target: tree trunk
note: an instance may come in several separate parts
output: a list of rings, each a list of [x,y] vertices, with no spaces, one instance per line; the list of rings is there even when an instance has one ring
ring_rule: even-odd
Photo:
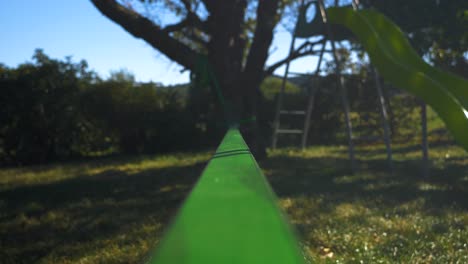
[[[245,0],[239,1],[232,1],[216,5],[216,11],[211,14],[208,21],[209,27],[212,37],[208,47],[208,57],[216,76],[217,85],[216,89],[221,89],[224,98],[220,98],[222,106],[225,110],[226,119],[231,122],[238,122],[244,90],[241,86],[241,79],[243,52],[245,48],[246,42],[242,34],[244,23],[245,10],[247,5]]]
[[[134,36],[142,39],[174,61],[190,70],[195,70],[197,66],[197,57],[206,54],[209,62],[216,78],[214,88],[218,94],[223,94],[218,99],[218,109],[223,109],[220,115],[224,116],[226,121],[230,124],[242,123],[241,127],[245,138],[256,158],[262,158],[266,154],[259,122],[263,118],[257,118],[257,104],[262,102],[259,86],[266,72],[264,68],[273,36],[273,30],[279,19],[278,12],[281,0],[258,1],[256,12],[256,26],[252,41],[246,58],[247,48],[246,19],[247,0],[233,0],[227,1],[205,0],[203,2],[209,14],[207,19],[203,21],[192,12],[190,1],[182,1],[188,13],[196,23],[190,24],[188,15],[185,21],[163,28],[131,9],[123,6],[115,0],[91,0],[96,7],[106,16],[117,23]],[[209,36],[209,43],[200,42],[204,48],[197,50],[173,37],[170,33],[186,26],[197,28]],[[251,119],[256,118],[256,122],[240,122],[244,119]]]
[[[268,54],[268,50],[273,38],[273,29],[277,21],[276,15],[279,0],[265,1],[260,1],[257,10],[257,22],[254,37],[249,52],[244,59],[244,53],[246,46],[246,41],[243,31],[246,1],[242,0],[229,4],[224,2],[218,6],[225,10],[209,17],[214,24],[212,30],[212,40],[209,45],[209,56],[216,72],[225,100],[224,106],[226,119],[231,124],[240,124],[240,128],[246,141],[255,157],[259,159],[266,157],[265,143],[261,127],[263,118],[258,116],[258,104],[262,104],[263,99],[259,87],[264,78],[264,67]]]

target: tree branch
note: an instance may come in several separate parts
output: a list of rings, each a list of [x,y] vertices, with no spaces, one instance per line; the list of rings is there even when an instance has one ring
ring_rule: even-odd
[[[209,13],[213,13],[216,8],[217,4],[218,3],[216,2],[220,0],[202,0],[202,1],[204,4],[206,8],[209,12]]]
[[[162,31],[166,33],[170,33],[178,31],[180,31],[185,28],[192,27],[193,27],[205,32],[206,28],[204,22],[200,20],[196,17],[187,17],[187,18],[177,23],[166,26]]]
[[[197,6],[196,8],[195,6],[195,10],[193,10],[191,4],[190,0],[181,0],[187,12],[187,14],[185,19],[187,22],[187,26],[192,26],[199,29],[203,31],[206,31],[206,27],[205,22],[201,20],[201,19],[196,13]]]
[[[206,21],[202,21],[199,16],[195,13],[191,11],[191,12],[188,13],[186,19],[189,25],[193,26],[193,27],[197,28],[202,31],[206,32],[207,30],[207,28]]]
[[[188,26],[188,22],[187,19],[185,19],[180,22],[175,24],[173,24],[166,26],[163,30],[162,28],[162,32],[167,33],[171,33],[177,31],[179,31]]]
[[[248,54],[243,76],[243,80],[246,84],[249,83],[258,86],[262,80],[265,62],[268,56],[268,50],[273,38],[273,30],[278,21],[277,14],[278,7],[280,0],[263,0],[258,2],[257,13],[257,20],[254,37],[251,47]],[[250,85],[244,85],[244,87],[251,87]]]
[[[188,12],[191,12],[192,10],[190,2],[190,0],[181,0],[181,1]]]
[[[313,55],[320,51],[314,50],[313,47],[317,44],[322,43],[326,40],[322,39],[315,42],[307,42],[303,43],[300,47],[295,50],[285,58],[279,61],[268,67],[265,71],[265,76],[271,75],[274,71],[285,64],[289,61],[302,57],[310,55]],[[309,48],[305,51],[302,51],[307,48]]]
[[[94,5],[102,14],[118,24],[135,37],[143,39],[152,46],[164,54],[170,59],[187,68],[192,69],[195,67],[198,53],[179,41],[170,36],[168,32],[162,29],[151,21],[139,14],[121,5],[114,0],[91,0]]]
[[[287,63],[288,61],[296,59],[302,57],[310,55],[313,55],[318,54],[316,53],[320,51],[315,50],[312,50],[304,52],[300,53],[290,53],[292,54],[288,57],[275,63],[267,68],[265,71],[265,76],[271,75],[276,70],[280,67]]]

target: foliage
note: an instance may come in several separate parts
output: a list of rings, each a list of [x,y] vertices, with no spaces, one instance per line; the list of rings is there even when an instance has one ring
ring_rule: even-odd
[[[408,1],[402,0],[388,1],[362,0],[361,3],[366,7],[372,7],[378,10],[387,16],[407,33],[413,47],[422,55],[427,59],[438,66],[455,72],[467,78],[466,71],[461,70],[467,68],[468,32],[466,28],[468,24],[468,5],[466,1],[450,0],[441,1],[439,0],[418,0]]]
[[[34,62],[20,65],[15,69],[1,67],[0,78],[2,90],[0,97],[0,164],[19,165],[43,163],[81,157],[115,153],[135,154],[146,153],[159,153],[196,147],[200,134],[191,120],[191,116],[186,109],[186,96],[182,94],[185,90],[181,88],[166,87],[153,83],[136,83],[132,75],[125,71],[114,72],[108,80],[101,80],[91,71],[87,70],[87,62],[73,63],[69,57],[65,62],[49,58],[41,50],[37,50],[34,56]]]
[[[97,9],[107,17],[121,26],[131,34],[144,40],[170,59],[194,73],[197,69],[197,61],[200,56],[206,56],[213,68],[221,89],[227,99],[239,108],[237,115],[242,119],[256,116],[257,124],[253,122],[242,123],[241,127],[246,131],[254,131],[245,136],[254,153],[262,153],[261,140],[269,137],[266,129],[270,113],[264,110],[263,99],[258,89],[265,77],[273,73],[287,62],[288,57],[268,66],[266,64],[274,32],[279,29],[278,25],[291,30],[296,20],[299,1],[282,0],[260,1],[167,0],[116,0],[112,1],[92,0]],[[419,54],[431,63],[466,76],[468,64],[466,58],[467,42],[466,24],[467,18],[466,5],[463,1],[451,0],[384,1],[362,0],[360,5],[365,8],[375,8],[389,17],[406,32]],[[352,51],[348,42],[338,43],[340,59],[344,62],[342,71],[348,74],[359,72],[358,65],[351,63],[356,54],[359,60],[363,57],[363,50],[350,39]],[[220,108],[210,102],[202,112],[196,115],[195,119],[205,124],[221,123],[223,118]],[[315,42],[305,42],[301,47],[294,49],[291,59],[311,55]],[[352,1],[326,0],[324,5],[349,5]],[[329,65],[334,66],[326,56]]]
[[[98,122],[102,122],[106,130],[115,132],[122,152],[130,154],[149,153],[175,151],[182,148],[192,146],[191,141],[196,139],[196,134],[184,109],[184,105],[177,91],[160,87],[152,83],[137,85],[130,81],[124,81],[112,78],[110,80],[98,83],[85,93],[83,103],[88,119],[94,118]],[[107,104],[104,108],[102,103]]]
[[[86,62],[72,63],[69,57],[64,62],[48,58],[41,50],[37,50],[33,56],[34,62],[20,65],[17,69],[4,69],[0,79],[2,90],[0,97],[0,125],[0,149],[2,149],[1,157],[2,161],[24,164],[43,162],[61,157],[67,157],[76,154],[72,147],[76,142],[76,135],[80,129],[78,108],[79,91],[92,73],[88,72]]]
[[[274,100],[279,93],[281,89],[282,85],[282,79],[277,77],[267,77],[262,83],[260,87],[260,89],[262,92],[265,99],[270,100]],[[300,92],[301,90],[302,89],[295,84],[289,81],[286,81],[284,92],[286,96],[289,94],[296,94]]]
[[[338,94],[337,79],[333,73],[326,76],[320,76],[314,80],[311,76],[301,76],[290,79],[291,87],[287,86],[284,98],[284,109],[291,110],[306,110],[308,93],[313,89],[318,89],[315,94],[314,106],[311,117],[311,124],[308,141],[311,144],[334,144],[346,142],[343,108]],[[367,67],[359,67],[357,73],[344,75],[345,84],[350,105],[354,136],[356,141],[361,144],[373,144],[383,139],[383,133],[380,106],[373,76]],[[389,112],[389,119],[392,141],[399,142],[419,139],[420,130],[419,99],[397,89],[386,83],[383,87],[385,94],[387,111]],[[271,125],[273,121],[276,104],[275,98],[281,84],[281,78],[272,77],[265,80],[261,88],[266,98],[264,113]],[[304,127],[304,115],[282,115],[281,128],[297,129]],[[281,135],[280,140],[280,146],[297,146],[300,141],[299,137],[294,135]],[[429,113],[429,120],[440,120],[430,108]],[[446,136],[446,132],[443,124],[437,123],[437,128]],[[266,135],[270,135],[271,131]]]
[[[74,63],[69,59],[62,61],[49,58],[42,51],[37,51],[33,62],[21,65],[14,69],[1,66],[0,75],[3,90],[1,94],[0,163],[4,165],[23,165],[113,154],[127,154],[160,153],[173,151],[216,147],[224,130],[224,122],[213,122],[222,111],[212,102],[217,100],[209,90],[182,85],[165,87],[156,83],[137,83],[129,72],[121,71],[113,72],[107,80],[103,80],[87,68],[86,62]],[[316,87],[320,87],[316,95],[309,138],[309,144],[334,144],[345,141],[342,108],[337,92],[335,75],[330,74],[313,81],[310,76],[302,76],[290,79],[287,83],[284,105],[287,110],[304,110],[307,103],[307,93]],[[351,107],[355,136],[364,143],[372,143],[381,139],[382,132],[375,82],[365,64],[356,66],[354,75],[344,75]],[[386,84],[384,90],[386,95],[393,141],[398,142],[417,139],[419,134],[419,103],[416,99]],[[277,94],[281,86],[281,78],[267,77],[260,87],[265,100],[261,109],[264,125],[262,132],[265,142],[270,142]],[[282,127],[295,129],[303,126],[303,115],[283,116]],[[293,135],[280,137],[280,145],[298,145],[299,138]],[[448,137],[442,124],[438,125],[442,137]],[[430,109],[430,120],[439,120]]]

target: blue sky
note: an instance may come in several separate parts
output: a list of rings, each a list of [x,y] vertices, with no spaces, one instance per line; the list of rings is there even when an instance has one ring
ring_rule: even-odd
[[[103,77],[107,77],[112,70],[125,69],[133,73],[138,81],[153,81],[168,84],[184,83],[189,81],[188,72],[180,73],[181,67],[171,61],[141,40],[134,38],[119,26],[100,14],[90,1],[80,0],[16,0],[0,2],[0,30],[1,34],[0,49],[0,62],[11,67],[30,60],[34,50],[41,47],[46,54],[54,58],[62,59],[66,56],[71,56],[75,62],[85,58],[91,68],[98,72]],[[266,64],[270,64],[286,56],[290,42],[290,34],[284,30],[279,29],[275,36],[274,42],[271,48],[271,55]],[[300,72],[311,72],[315,67],[316,59],[312,57],[294,62],[291,67],[291,71]],[[275,73],[280,73],[285,69],[280,69]]]

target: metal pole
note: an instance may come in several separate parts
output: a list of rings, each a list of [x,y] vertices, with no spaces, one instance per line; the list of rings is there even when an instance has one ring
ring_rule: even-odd
[[[428,148],[427,127],[427,113],[426,109],[427,109],[425,102],[421,102],[421,118],[422,138],[422,145],[423,165],[423,176],[427,178],[429,175],[429,159]]]
[[[349,111],[350,113],[349,105],[344,84],[344,79],[341,74],[341,70],[340,63],[336,51],[335,44],[332,31],[330,25],[327,21],[326,11],[322,0],[318,0],[320,10],[324,24],[326,24],[327,29],[332,48],[332,52],[334,60],[336,65],[335,69],[335,73],[338,78],[338,84],[340,88],[341,98],[345,114],[345,119],[346,127],[348,142],[348,151],[349,157],[351,164],[351,171],[355,173],[356,167],[354,155],[354,147],[352,130],[352,126]]]
[[[391,172],[393,170],[392,153],[391,146],[390,131],[388,123],[388,116],[387,111],[385,105],[385,99],[383,95],[380,79],[378,74],[374,67],[371,67],[371,71],[373,72],[376,84],[376,87],[378,94],[380,105],[382,125],[384,130],[384,140],[386,147],[387,157],[387,161]]]
[[[316,70],[313,76],[312,84],[315,84],[315,87],[312,87],[307,107],[305,120],[304,125],[304,129],[301,144],[302,150],[304,150],[307,144],[307,140],[308,134],[310,127],[310,122],[312,110],[313,110],[315,95],[319,88],[316,84],[317,84],[317,78],[319,75],[320,69],[327,40],[325,39],[324,39],[320,53],[318,61]]]
[[[280,92],[278,96],[277,102],[276,109],[274,124],[274,128],[272,142],[272,149],[276,149],[278,137],[278,135],[277,131],[279,130],[280,122],[280,112],[282,105],[283,97],[288,75],[291,60],[290,57],[291,54],[294,50],[295,43],[296,37],[296,29],[295,27],[293,34],[291,43],[289,51],[288,58],[286,65],[285,72],[282,81]],[[301,6],[305,5],[304,4],[304,0],[301,1]]]
[[[393,167],[392,154],[391,146],[390,131],[388,123],[388,116],[387,111],[385,105],[385,99],[383,95],[380,79],[378,74],[374,67],[371,66],[371,71],[373,72],[376,84],[376,87],[379,99],[382,125],[384,130],[384,140],[386,147],[387,157],[387,161],[389,168],[390,171],[393,171]],[[353,0],[352,3],[353,8],[356,12],[358,10],[359,2],[359,0]]]

